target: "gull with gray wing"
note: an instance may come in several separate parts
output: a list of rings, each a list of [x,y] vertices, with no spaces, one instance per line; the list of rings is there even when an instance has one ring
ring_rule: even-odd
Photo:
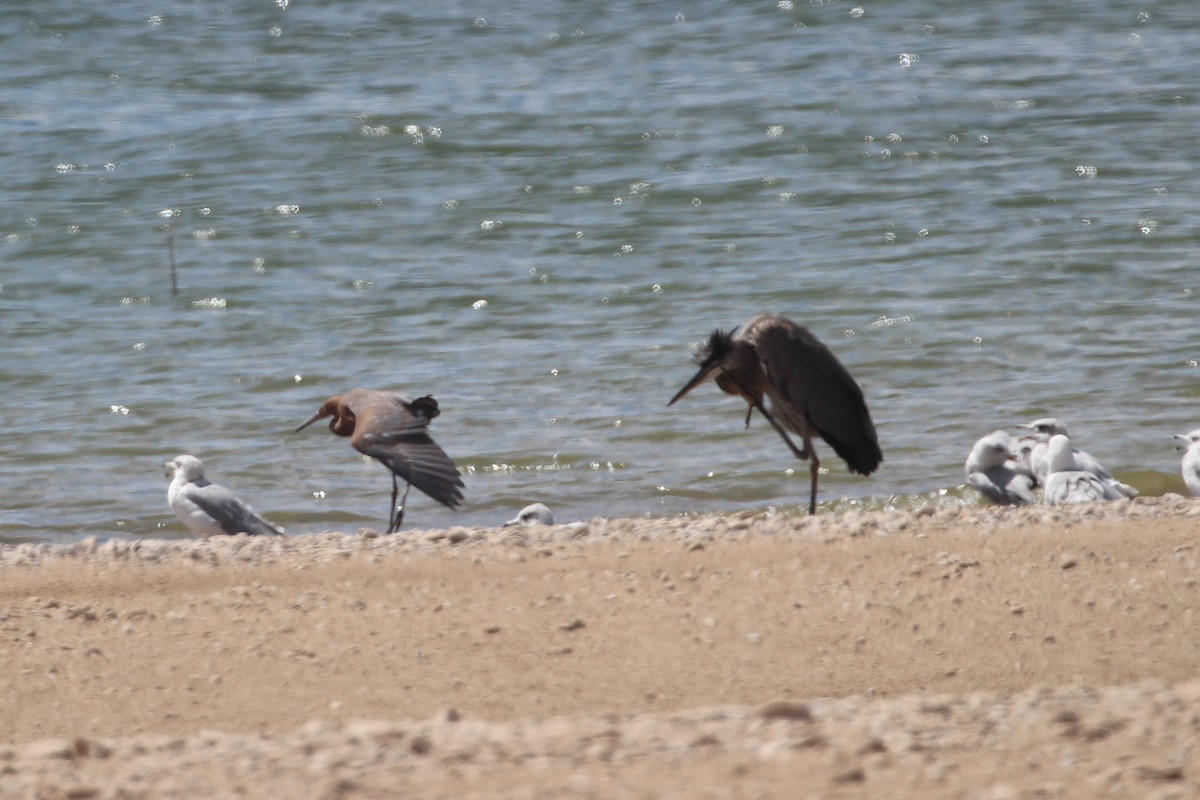
[[[1066,424],[1057,418],[1041,418],[1020,427],[1035,431],[1031,436],[1035,443],[1028,457],[1029,468],[1038,482],[1045,484],[1050,466],[1049,440],[1055,435],[1069,436]],[[1085,451],[1075,448],[1072,455],[1079,470],[1093,475],[1106,485],[1106,491],[1115,491],[1126,497],[1135,497],[1140,494],[1136,489],[1115,479],[1109,470],[1095,458]]]
[[[1052,435],[1047,444],[1049,455],[1049,469],[1045,485],[1044,501],[1048,505],[1071,504],[1126,499],[1126,495],[1116,488],[1113,481],[1105,482],[1092,473],[1080,468],[1068,437],[1061,434]]]
[[[976,441],[965,463],[966,479],[969,484],[994,503],[1001,505],[1026,505],[1034,503],[1031,478],[1016,469],[1012,461],[1014,456],[1012,438],[1005,430],[997,430]]]
[[[541,503],[533,503],[521,509],[516,517],[503,523],[503,527],[507,527],[519,525],[525,526],[536,525],[554,525],[554,517],[547,506]]]
[[[1176,447],[1177,451],[1183,452],[1181,463],[1181,473],[1184,481],[1191,495],[1200,497],[1200,427],[1185,434],[1177,434],[1173,437],[1180,442]]]
[[[173,471],[173,477],[167,492],[168,503],[171,509],[190,531],[203,538],[219,535],[234,535],[240,533],[269,536],[283,535],[284,531],[254,512],[251,507],[224,487],[206,480],[202,461],[193,455],[183,454],[163,465]]]

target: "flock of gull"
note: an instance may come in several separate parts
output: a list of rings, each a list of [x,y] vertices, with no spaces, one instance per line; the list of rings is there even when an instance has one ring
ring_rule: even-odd
[[[1099,461],[1089,454],[1072,446],[1066,425],[1057,418],[1041,418],[1021,427],[1032,432],[1015,439],[1005,430],[997,430],[979,439],[973,447],[965,463],[967,483],[992,502],[1002,505],[1028,505],[1036,502],[1033,490],[1039,486],[1044,487],[1043,500],[1046,505],[1055,505],[1126,499],[1139,495],[1136,489],[1115,479]]]
[[[712,379],[722,391],[746,402],[744,424],[748,428],[756,411],[781,437],[796,458],[810,463],[809,512],[815,515],[820,464],[813,441],[820,438],[844,460],[851,472],[869,476],[884,461],[876,431],[860,387],[837,357],[806,328],[780,316],[760,314],[730,331],[716,330],[695,352],[698,371],[666,405],[672,405],[698,385]],[[428,394],[414,399],[386,391],[355,389],[324,401],[315,415],[296,430],[328,417],[331,432],[348,439],[357,451],[384,464],[393,477],[387,534],[398,531],[403,520],[408,493],[412,486],[449,509],[462,504],[464,483],[454,462],[428,434],[429,423],[441,413],[436,400]],[[1003,506],[1036,504],[1035,488],[1042,487],[1043,502],[1049,505],[1119,500],[1137,496],[1137,490],[1115,479],[1093,456],[1072,446],[1065,423],[1048,417],[1022,426],[1029,433],[1016,437],[999,429],[977,440],[965,463],[967,483],[992,502]],[[165,463],[173,474],[167,493],[169,507],[190,531],[202,537],[227,534],[282,535],[284,530],[260,516],[229,490],[206,479],[200,459],[185,454]],[[1192,494],[1200,497],[1200,427],[1178,438],[1184,480]],[[549,508],[538,502],[525,508],[505,525],[554,524]],[[399,494],[399,479],[406,483],[403,498]],[[800,437],[798,446],[789,434]]]

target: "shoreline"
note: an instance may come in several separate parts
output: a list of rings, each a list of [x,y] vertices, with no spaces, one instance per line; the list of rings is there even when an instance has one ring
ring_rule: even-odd
[[[330,533],[266,539],[134,540],[0,546],[0,653],[7,662],[8,713],[0,717],[0,769],[17,796],[164,797],[285,794],[298,797],[383,797],[401,786],[412,796],[713,797],[794,794],[798,774],[823,797],[1046,793],[1181,796],[1200,787],[1200,685],[1194,617],[1200,602],[1200,546],[1193,544],[1200,502],[1169,496],[1065,508],[963,508],[775,518],[747,513],[708,518],[599,520],[551,527],[457,528],[371,536]]]

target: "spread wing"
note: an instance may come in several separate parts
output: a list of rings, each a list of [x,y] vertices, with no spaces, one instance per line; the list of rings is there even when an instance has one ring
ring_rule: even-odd
[[[461,505],[463,483],[454,462],[426,431],[431,418],[419,401],[409,404],[397,395],[372,403],[365,408],[351,408],[358,421],[352,444],[360,452],[380,461],[394,473],[436,501],[451,508]],[[435,403],[432,416],[437,416]]]
[[[843,365],[830,350],[805,328],[777,318],[753,331],[754,348],[773,388],[771,395],[775,414],[794,430],[797,422],[804,422],[832,447],[853,472],[866,475],[874,471],[883,459],[876,432],[860,388]],[[794,419],[797,412],[802,416],[802,420]]]
[[[253,512],[250,507],[222,486],[210,483],[203,486],[192,483],[185,488],[185,496],[205,513],[218,523],[224,532],[231,535],[241,533],[270,536],[283,535],[283,531]]]

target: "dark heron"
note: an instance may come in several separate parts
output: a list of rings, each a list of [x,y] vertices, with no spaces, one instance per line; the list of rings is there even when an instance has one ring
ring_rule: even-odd
[[[817,435],[829,444],[855,474],[870,475],[883,460],[877,435],[860,388],[837,357],[807,329],[781,316],[760,314],[729,333],[717,329],[695,356],[699,371],[667,404],[671,405],[711,376],[722,391],[747,401],[746,426],[756,408],[776,430],[797,458],[810,461],[811,481],[810,514],[815,514],[820,463],[811,440]],[[798,449],[788,435],[789,431],[802,437],[803,447]],[[764,406],[764,397],[770,401],[770,407]]]
[[[450,508],[457,508],[463,500],[462,481],[455,464],[427,432],[428,425],[440,412],[437,402],[430,394],[411,401],[399,394],[358,388],[325,401],[315,416],[295,430],[299,431],[319,420],[332,416],[329,429],[337,435],[351,437],[351,445],[360,452],[381,462],[391,471],[393,487],[387,534],[400,530],[409,488],[414,485],[434,500]],[[397,506],[398,487],[397,476],[407,482],[404,496]]]

